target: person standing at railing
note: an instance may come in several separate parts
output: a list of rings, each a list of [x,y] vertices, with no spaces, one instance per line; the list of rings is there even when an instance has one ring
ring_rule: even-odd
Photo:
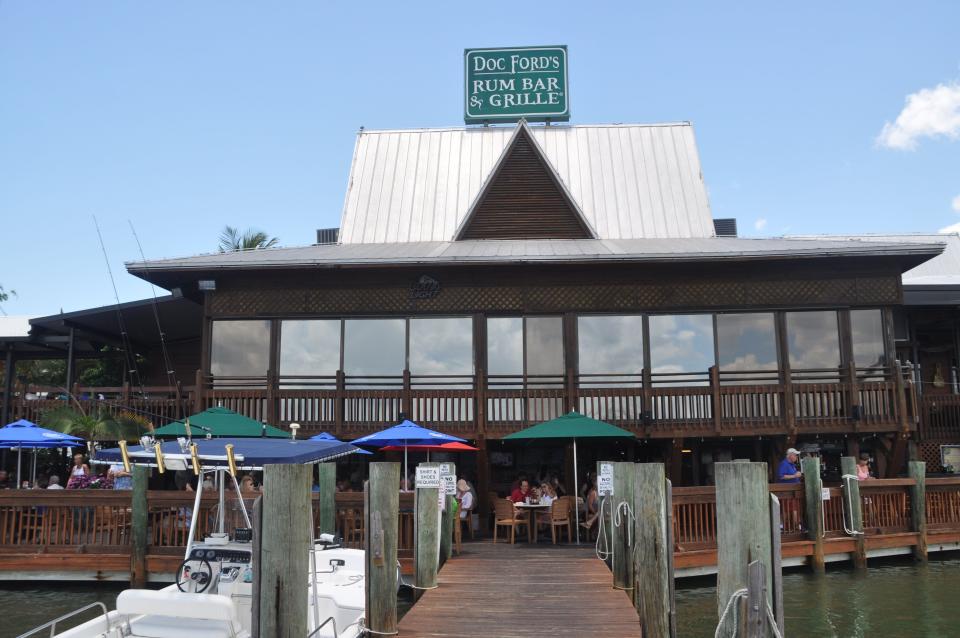
[[[799,484],[802,477],[802,473],[796,465],[799,459],[800,451],[794,448],[787,449],[786,458],[780,464],[777,471],[777,483]]]
[[[90,471],[89,466],[85,463],[85,459],[83,453],[78,453],[74,455],[74,466],[71,468],[70,477],[67,484],[67,489],[75,489],[77,485],[82,484],[83,479],[90,476]]]
[[[132,489],[132,476],[130,472],[125,471],[124,466],[120,463],[111,465],[108,472],[108,476],[113,480],[114,489],[119,490],[128,490]]]

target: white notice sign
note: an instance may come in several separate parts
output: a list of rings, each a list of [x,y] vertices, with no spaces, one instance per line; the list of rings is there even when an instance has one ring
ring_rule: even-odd
[[[418,466],[416,470],[416,488],[440,488],[440,468],[437,466],[432,466],[424,467]]]
[[[450,463],[441,463],[439,466],[441,475],[445,475],[452,474],[452,467]]]
[[[452,474],[441,474],[442,489],[441,492],[446,495],[456,495],[456,477]]]
[[[830,489],[828,488],[822,488],[822,491],[821,498],[823,501],[827,501],[831,500],[830,493]]]
[[[613,475],[613,465],[609,463],[602,463],[600,467],[600,473],[597,480],[598,494],[601,496],[614,496]]]

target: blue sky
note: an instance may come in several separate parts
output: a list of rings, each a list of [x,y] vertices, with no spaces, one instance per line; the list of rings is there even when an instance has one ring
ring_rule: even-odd
[[[150,296],[149,286],[125,273],[121,262],[140,258],[127,221],[132,220],[149,259],[212,251],[224,224],[260,227],[290,246],[311,243],[316,228],[338,225],[356,129],[455,125],[462,122],[462,52],[465,47],[568,44],[572,123],[693,121],[714,217],[738,217],[742,235],[933,231],[960,222],[960,74],[960,2],[767,2],[605,3],[486,3],[179,2],[145,3],[0,0],[0,218],[2,225],[0,284],[20,294],[4,306],[9,314],[42,314],[112,303],[113,294],[91,216],[98,216],[122,300]]]

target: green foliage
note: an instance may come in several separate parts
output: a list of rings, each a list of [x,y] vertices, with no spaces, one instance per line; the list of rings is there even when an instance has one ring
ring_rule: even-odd
[[[15,364],[15,377],[18,382],[33,385],[40,385],[62,387],[66,379],[66,364],[64,360],[52,360],[34,360],[20,361]]]
[[[6,302],[12,297],[17,297],[17,291],[10,289],[6,289],[0,284],[0,303]],[[0,306],[0,314],[6,314],[6,313],[2,306]]]
[[[275,246],[278,242],[278,238],[274,237],[269,237],[265,232],[252,229],[248,229],[241,233],[237,228],[226,225],[219,238],[219,252],[224,253],[245,250],[268,248]]]
[[[152,430],[152,424],[142,416],[129,412],[122,412],[114,416],[104,409],[97,409],[88,414],[76,407],[62,406],[43,412],[39,424],[49,429],[93,440],[117,440],[136,441],[142,435]]]

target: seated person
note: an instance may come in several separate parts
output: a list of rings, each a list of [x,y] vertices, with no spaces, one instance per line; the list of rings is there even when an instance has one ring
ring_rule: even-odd
[[[545,505],[551,505],[553,501],[557,499],[557,494],[553,487],[549,482],[544,482],[540,489],[539,503]]]
[[[530,488],[530,484],[528,480],[524,478],[519,482],[519,486],[513,490],[509,498],[514,504],[523,503],[529,498],[533,498],[533,494]]]
[[[473,508],[474,503],[472,494],[467,483],[464,479],[460,479],[457,484],[457,499],[460,505],[459,516],[462,519],[466,520]]]

